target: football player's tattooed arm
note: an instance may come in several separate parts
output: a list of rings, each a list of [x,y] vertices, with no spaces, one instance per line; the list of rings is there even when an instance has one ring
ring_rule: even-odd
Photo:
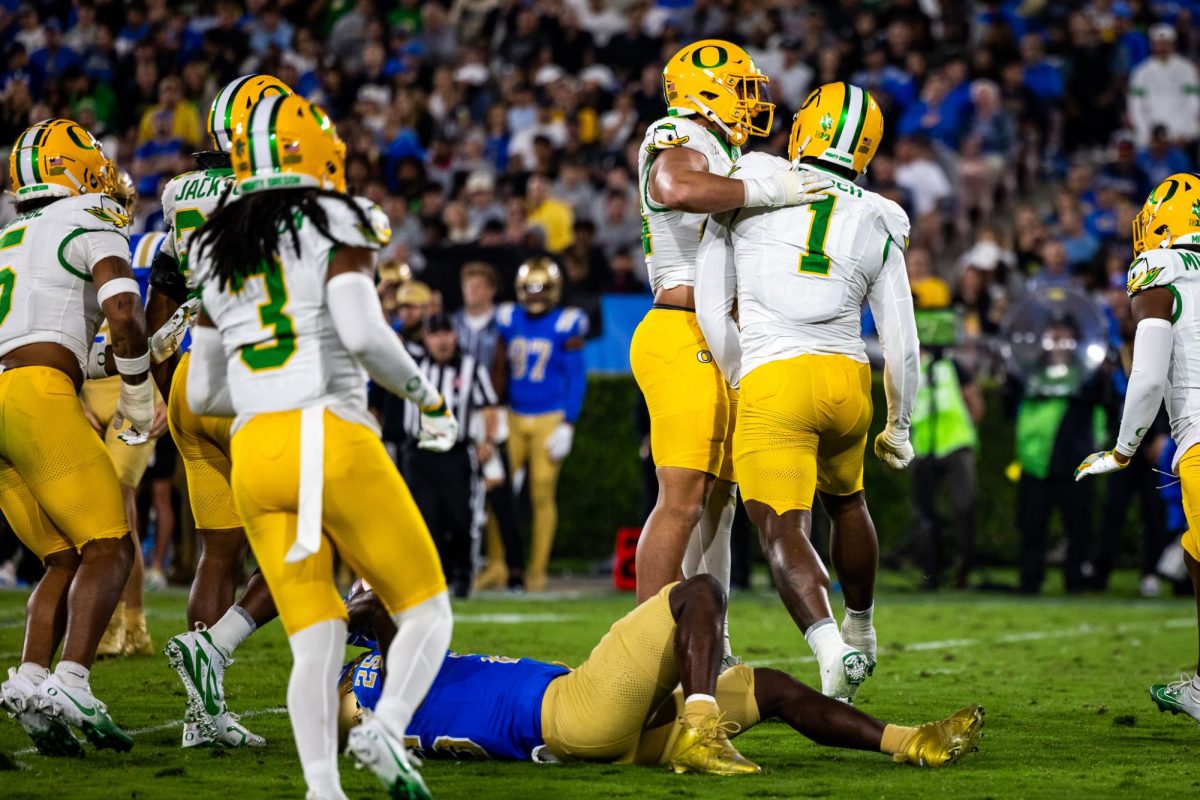
[[[736,275],[728,228],[722,215],[713,215],[706,223],[698,253],[694,287],[697,317],[710,352],[730,385],[736,388],[740,381],[740,368],[741,352],[738,327],[733,317],[733,308],[736,296]]]
[[[1133,317],[1137,325],[1132,364],[1118,439],[1114,452],[1114,459],[1122,465],[1128,462],[1152,425],[1162,403],[1165,390],[1173,346],[1173,333],[1170,319],[1174,300],[1171,291],[1163,286],[1140,291],[1132,300]]]
[[[902,249],[893,243],[888,252],[882,271],[871,288],[868,297],[870,308],[877,322],[885,359],[884,382],[888,408],[887,429],[907,440],[919,379],[919,346],[911,292]]]
[[[101,306],[110,330],[109,338],[114,356],[123,359],[136,359],[148,354],[147,329],[146,320],[129,261],[113,255],[99,260],[92,268],[93,281],[99,296],[103,297]],[[146,381],[147,371],[134,374],[121,373],[125,382],[136,385]],[[132,290],[114,291],[104,289],[112,281],[118,280],[130,282],[111,285],[123,287],[132,286]]]
[[[741,180],[710,173],[707,158],[698,151],[682,147],[672,147],[657,154],[649,173],[647,190],[652,201],[678,211],[697,213],[718,213],[744,207],[771,207],[810,203],[822,199],[824,190],[832,186],[832,181],[814,172],[783,169],[769,176]]]
[[[228,385],[226,370],[227,363],[220,334],[207,314],[202,312],[192,332],[192,344],[187,383],[187,402],[193,412],[200,415],[228,417],[236,415]]]

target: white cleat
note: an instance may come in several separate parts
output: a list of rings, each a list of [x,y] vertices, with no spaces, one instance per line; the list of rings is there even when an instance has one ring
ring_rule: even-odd
[[[180,678],[187,695],[187,720],[199,730],[205,743],[217,743],[227,747],[264,746],[266,741],[240,724],[237,717],[228,710],[223,693],[223,675],[232,662],[212,641],[209,633],[200,626],[195,630],[173,637],[165,645],[164,653]],[[186,744],[187,727],[185,724],[185,746],[197,746]]]
[[[206,747],[212,745],[212,740],[208,738],[200,728],[198,724],[189,720],[184,723],[182,734],[182,738],[181,747],[185,749],[199,747]]]
[[[0,707],[14,717],[29,736],[38,752],[47,756],[80,757],[84,755],[82,744],[74,737],[65,721],[40,711],[37,703],[38,687],[26,676],[21,674],[15,669],[9,668],[9,679],[0,684]]]
[[[52,674],[38,688],[36,700],[38,710],[44,714],[56,718],[81,730],[89,741],[99,749],[113,749],[123,753],[133,748],[132,738],[114,722],[108,714],[106,705],[96,698],[89,687],[67,687],[57,675]]]
[[[865,655],[870,664],[869,674],[871,674],[877,662],[877,637],[873,625],[866,634],[856,634],[846,630],[844,625],[840,633],[844,643]]]
[[[185,721],[183,729],[181,747],[185,749],[196,747],[207,747],[219,744],[229,748],[244,747],[262,747],[267,744],[263,737],[252,732],[240,723],[239,716],[227,711],[223,714],[219,715],[214,719],[220,733],[217,740],[207,736],[199,724],[193,721]]]
[[[821,668],[822,694],[852,705],[856,694],[860,686],[871,673],[872,664],[865,654],[847,645],[836,661],[827,668]]]
[[[1167,684],[1158,684],[1150,687],[1150,694],[1152,699],[1161,711],[1169,711],[1174,715],[1182,713],[1192,718],[1200,724],[1200,701],[1191,685],[1192,677],[1186,674],[1182,674],[1180,680]]]
[[[368,711],[364,711],[364,721],[349,732],[346,753],[356,761],[358,766],[370,769],[381,782],[393,800],[432,800],[429,790],[409,757],[402,741],[391,735],[377,718]]]

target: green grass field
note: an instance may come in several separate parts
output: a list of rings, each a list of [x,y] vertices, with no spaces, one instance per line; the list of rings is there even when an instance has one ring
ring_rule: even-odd
[[[423,771],[438,800],[461,798],[586,798],[633,797],[778,798],[805,797],[891,798],[1194,797],[1200,792],[1200,732],[1191,720],[1159,713],[1147,697],[1147,686],[1191,670],[1196,648],[1192,600],[1145,601],[1135,597],[1126,577],[1124,590],[1105,597],[1028,599],[977,593],[915,594],[893,585],[876,601],[881,664],[860,693],[860,707],[883,719],[910,723],[935,719],[973,701],[985,704],[988,719],[981,752],[950,768],[934,772],[894,764],[879,754],[821,749],[779,724],[764,724],[738,740],[739,749],[765,767],[763,776],[735,780],[673,775],[662,769],[603,766],[433,762]],[[25,736],[11,719],[0,724],[0,798],[302,797],[305,791],[283,707],[290,653],[276,623],[243,646],[225,681],[232,708],[269,741],[263,751],[178,750],[184,692],[161,656],[103,663],[94,671],[93,686],[119,722],[135,733],[136,747],[126,755],[90,750],[84,761],[49,760],[28,752]],[[577,663],[633,600],[629,597],[588,591],[545,598],[486,597],[456,604],[455,648]],[[811,684],[817,676],[807,648],[773,594],[741,594],[731,603],[734,647],[748,662],[786,669]],[[21,641],[24,592],[0,592],[0,664],[16,665]],[[149,598],[150,624],[157,643],[183,628],[184,594],[174,591]],[[382,797],[371,774],[355,771],[345,760],[342,779],[350,797]]]

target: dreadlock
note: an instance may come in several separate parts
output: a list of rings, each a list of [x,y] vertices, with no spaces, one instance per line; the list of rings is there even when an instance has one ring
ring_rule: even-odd
[[[220,206],[196,234],[196,256],[207,255],[211,258],[211,275],[217,279],[219,288],[223,291],[233,282],[243,280],[259,272],[263,263],[271,264],[280,250],[280,238],[283,233],[290,235],[294,249],[299,250],[299,224],[306,217],[324,237],[337,244],[345,244],[330,232],[327,214],[319,201],[323,198],[336,199],[352,209],[363,229],[370,230],[371,224],[365,212],[349,195],[330,190],[311,188],[298,188],[265,191],[237,197],[230,202],[230,191],[223,197]]]

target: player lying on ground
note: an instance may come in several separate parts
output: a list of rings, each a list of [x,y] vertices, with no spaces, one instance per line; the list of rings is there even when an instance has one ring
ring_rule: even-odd
[[[1196,346],[1200,331],[1200,198],[1200,174],[1180,173],[1170,176],[1152,191],[1133,223],[1134,261],[1130,268],[1127,287],[1137,327],[1132,365],[1117,444],[1114,449],[1090,455],[1076,471],[1076,479],[1119,471],[1130,462],[1165,399],[1173,438],[1178,446],[1173,466],[1180,479],[1188,528],[1182,536],[1185,562],[1195,591],[1200,621],[1200,447],[1200,394],[1195,377],[1200,371],[1200,356]],[[1187,714],[1200,722],[1200,660],[1196,676],[1150,687],[1150,695],[1161,710]]]
[[[615,623],[578,670],[524,658],[450,654],[408,728],[407,744],[425,757],[483,757],[511,760],[555,761],[576,760],[648,765],[667,764],[676,770],[728,774],[758,771],[726,742],[764,720],[778,718],[818,744],[886,753],[899,763],[941,767],[976,749],[983,724],[983,708],[974,704],[941,721],[914,727],[887,724],[836,700],[825,697],[784,672],[738,664],[718,676],[725,597],[714,577],[702,575],[671,585]],[[358,656],[342,671],[340,725],[344,731],[378,700],[384,679],[379,648]],[[352,631],[377,632],[384,652],[390,644],[391,622],[368,591],[349,599]]]

